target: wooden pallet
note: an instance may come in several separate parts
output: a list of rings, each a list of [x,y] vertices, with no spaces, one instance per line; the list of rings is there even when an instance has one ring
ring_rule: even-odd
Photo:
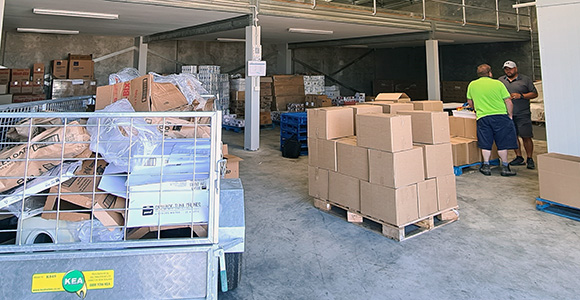
[[[328,201],[314,198],[314,206],[321,210],[340,217],[345,218],[348,222],[356,224],[368,229],[381,232],[385,236],[397,241],[403,241],[459,220],[458,207],[454,207],[420,218],[417,220],[399,226],[390,224],[379,219],[363,214],[358,211],[354,211],[342,205]]]

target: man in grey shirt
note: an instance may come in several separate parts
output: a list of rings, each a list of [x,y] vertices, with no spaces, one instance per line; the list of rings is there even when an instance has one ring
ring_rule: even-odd
[[[524,147],[526,151],[527,159],[524,163],[520,142],[518,138],[518,149],[515,150],[516,158],[510,162],[510,165],[527,165],[527,169],[535,169],[535,164],[533,160],[533,136],[531,116],[530,105],[530,99],[535,99],[538,95],[537,91],[531,79],[527,76],[518,73],[517,64],[512,61],[506,61],[503,66],[505,75],[498,79],[503,82],[511,96],[513,105],[513,120],[518,136],[522,138]]]

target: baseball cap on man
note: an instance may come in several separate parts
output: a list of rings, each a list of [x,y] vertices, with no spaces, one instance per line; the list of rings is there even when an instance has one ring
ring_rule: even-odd
[[[516,63],[512,61],[506,61],[503,66],[503,68],[513,68],[517,67]]]

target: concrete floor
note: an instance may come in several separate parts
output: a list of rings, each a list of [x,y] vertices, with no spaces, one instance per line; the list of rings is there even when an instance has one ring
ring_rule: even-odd
[[[403,242],[395,242],[376,232],[348,223],[344,220],[314,208],[307,187],[307,157],[287,159],[281,157],[279,149],[279,134],[277,130],[263,130],[261,134],[261,149],[256,152],[242,151],[243,133],[224,132],[223,140],[230,145],[230,152],[241,157],[240,172],[245,189],[246,215],[246,250],[243,263],[242,280],[238,289],[222,295],[221,299],[490,299],[577,299],[578,295],[580,261],[579,222],[537,211],[534,204],[538,192],[537,171],[517,166],[518,177],[502,178],[496,168],[492,177],[485,177],[474,169],[457,178],[457,185],[460,220]],[[538,154],[546,151],[546,141],[536,141]]]

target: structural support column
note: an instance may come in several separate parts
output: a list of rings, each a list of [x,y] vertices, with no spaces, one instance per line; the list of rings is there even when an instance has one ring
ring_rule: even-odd
[[[284,44],[278,44],[278,58],[277,60],[278,74],[287,74],[289,75],[293,73],[292,70],[292,50],[288,48],[288,44]]]
[[[261,61],[261,31],[260,26],[254,25],[246,27],[246,34],[245,38],[246,48],[246,59],[245,104],[245,116],[244,147],[246,150],[255,151],[259,149],[260,141],[260,76],[248,76],[248,61]]]
[[[147,67],[147,66],[148,44],[144,43],[143,40],[143,36],[135,38],[135,45],[137,48],[137,52],[135,56],[134,57],[134,67],[138,69],[141,76],[146,75]]]
[[[441,100],[440,87],[440,74],[439,63],[438,40],[426,40],[426,51],[427,73],[427,80],[428,96],[429,100]]]

